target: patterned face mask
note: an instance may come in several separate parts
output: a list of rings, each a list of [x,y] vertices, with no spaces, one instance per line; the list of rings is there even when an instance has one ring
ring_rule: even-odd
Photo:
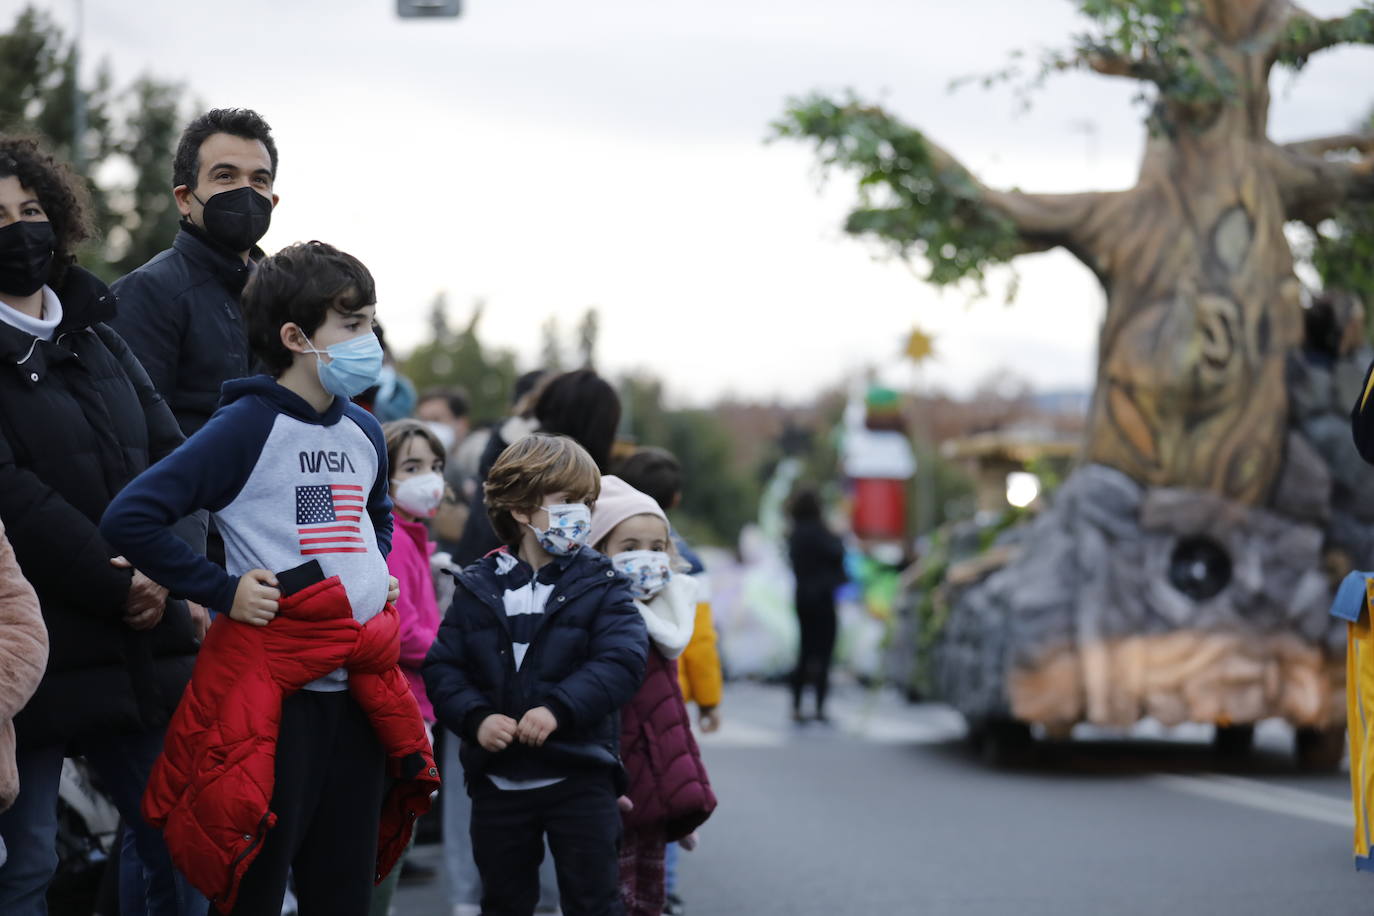
[[[618,553],[612,558],[615,568],[629,579],[632,595],[637,599],[646,601],[653,598],[668,584],[672,576],[671,562],[668,554],[661,551],[635,550]]]
[[[591,518],[591,510],[584,503],[560,504],[544,507],[549,516],[549,528],[543,529],[528,525],[536,535],[540,546],[549,554],[555,556],[566,556],[576,553],[586,542],[590,532]]]

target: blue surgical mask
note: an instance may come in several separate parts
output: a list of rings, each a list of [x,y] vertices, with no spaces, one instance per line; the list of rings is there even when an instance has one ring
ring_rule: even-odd
[[[633,597],[642,601],[647,601],[653,598],[667,586],[672,577],[671,559],[665,551],[633,550],[617,554],[612,558],[615,568],[630,580],[630,586]]]
[[[590,533],[591,511],[584,503],[560,504],[545,507],[549,518],[549,527],[542,530],[531,525],[529,526],[538,538],[540,546],[552,556],[568,556],[575,553],[584,545]]]
[[[325,389],[336,396],[348,399],[360,394],[378,383],[383,365],[384,354],[380,342],[375,333],[370,333],[352,339],[331,345],[324,351],[315,348],[310,339],[306,337],[310,352],[320,356],[326,354],[332,359],[328,362],[321,358],[317,359],[317,370],[320,381]]]

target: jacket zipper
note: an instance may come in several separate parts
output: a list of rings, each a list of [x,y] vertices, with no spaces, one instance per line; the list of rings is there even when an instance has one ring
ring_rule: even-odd
[[[266,831],[265,825],[271,816],[270,808],[262,817],[258,824],[256,835],[250,844],[237,856],[231,861],[229,871],[229,879],[231,883],[235,881],[234,875],[240,862],[251,853],[261,843]],[[226,888],[225,893],[215,898],[215,903],[226,898],[230,888]]]

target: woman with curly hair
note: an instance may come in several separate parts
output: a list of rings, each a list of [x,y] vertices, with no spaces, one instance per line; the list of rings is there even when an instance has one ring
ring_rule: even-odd
[[[36,693],[14,720],[20,795],[0,817],[0,833],[9,856],[0,870],[0,914],[38,916],[46,912],[45,893],[56,868],[57,795],[64,756],[83,755],[131,827],[145,880],[136,912],[186,916],[205,912],[206,902],[174,871],[160,833],[144,824],[139,805],[152,765],[162,747],[164,729],[194,666],[197,638],[187,606],[111,551],[98,530],[101,514],[123,486],[183,440],[173,415],[121,338],[104,324],[115,314],[116,301],[102,281],[76,265],[73,249],[90,235],[83,182],[29,138],[0,135],[0,515],[25,578],[35,587],[50,642],[50,660]],[[188,540],[203,539],[203,521],[189,526]]]

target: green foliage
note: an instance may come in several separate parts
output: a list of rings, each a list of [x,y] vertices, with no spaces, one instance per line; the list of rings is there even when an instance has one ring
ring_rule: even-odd
[[[1365,305],[1367,322],[1374,332],[1374,202],[1348,199],[1330,219],[1324,221],[1317,228],[1302,227],[1304,239],[1294,246],[1294,253],[1299,259],[1307,261],[1319,276],[1322,288],[1329,291],[1344,291],[1357,295]],[[1374,130],[1374,111],[1354,127],[1357,134]]]
[[[813,141],[824,170],[841,168],[858,175],[859,205],[847,217],[846,232],[880,238],[904,259],[919,254],[929,266],[927,281],[942,286],[968,279],[974,281],[982,292],[988,268],[1010,261],[1020,250],[1019,238],[1012,222],[984,204],[979,186],[965,170],[934,151],[921,132],[900,122],[878,107],[862,104],[852,93],[838,101],[819,94],[791,100],[784,117],[772,125],[776,137]]]
[[[415,384],[419,393],[436,386],[460,386],[469,394],[471,415],[476,422],[496,421],[508,414],[510,393],[518,374],[514,356],[510,351],[485,348],[477,335],[484,307],[480,302],[475,304],[471,319],[461,331],[454,333],[449,328],[446,297],[441,292],[433,303],[430,320],[432,339],[417,348],[402,362],[402,372]]]
[[[0,131],[21,131],[41,134],[59,157],[84,164],[98,235],[81,254],[83,264],[110,280],[137,266],[170,244],[179,218],[171,197],[171,168],[176,142],[186,114],[182,111],[183,87],[144,75],[125,88],[115,89],[108,67],[101,67],[92,86],[83,87],[80,94],[85,112],[85,131],[77,138],[74,118],[76,59],[75,48],[49,16],[30,7],[22,10],[7,33],[0,34]],[[91,175],[113,176],[98,184],[90,180]]]
[[[1374,44],[1374,2],[1366,1],[1345,16],[1330,20],[1325,20],[1301,17],[1291,20],[1280,46],[1278,62],[1299,71],[1304,67],[1313,51],[1339,44]]]
[[[681,464],[685,480],[682,504],[673,514],[674,525],[692,544],[735,547],[740,529],[757,515],[760,483],[736,470],[729,434],[711,411],[699,409],[668,409],[664,407],[661,382],[642,374],[622,378],[619,388],[630,435],[637,444],[658,446],[672,452]]]
[[[1374,205],[1363,202],[1352,202],[1341,208],[1329,223],[1325,223],[1316,234],[1311,251],[1312,264],[1322,279],[1324,289],[1342,290],[1357,294],[1365,304],[1367,314],[1374,317]]]
[[[1019,97],[1026,106],[1032,91],[1041,88],[1051,75],[1067,71],[1092,69],[1136,79],[1155,87],[1159,96],[1175,105],[1194,109],[1239,101],[1237,77],[1217,55],[1217,46],[1194,3],[1185,0],[1075,0],[1094,28],[1074,35],[1068,49],[1042,52],[1034,69],[1028,73],[1024,63],[1027,56],[1021,52],[1014,53],[1009,67],[979,79],[985,87],[1001,81],[1019,84]],[[1173,130],[1178,126],[1167,106],[1156,106],[1151,118],[1152,129]],[[1136,100],[1150,103],[1152,96],[1142,90]]]

